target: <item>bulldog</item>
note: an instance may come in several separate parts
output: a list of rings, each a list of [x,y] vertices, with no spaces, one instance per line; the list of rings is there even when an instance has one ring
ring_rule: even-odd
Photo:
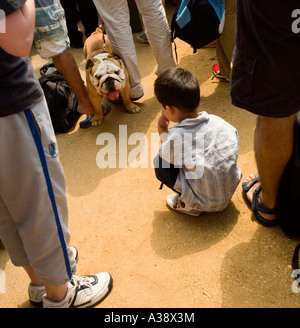
[[[140,112],[140,108],[130,100],[130,92],[129,75],[123,62],[117,55],[113,54],[111,46],[107,36],[103,37],[102,29],[98,28],[86,40],[84,46],[85,67],[87,90],[91,104],[93,105],[95,112],[90,122],[92,126],[96,126],[100,125],[103,118],[102,107],[102,96],[106,96],[113,101],[117,100],[121,97],[126,110],[131,113],[136,113]]]

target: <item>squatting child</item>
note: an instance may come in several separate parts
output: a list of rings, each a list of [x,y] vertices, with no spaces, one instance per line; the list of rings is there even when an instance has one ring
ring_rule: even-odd
[[[242,173],[237,163],[239,142],[236,129],[220,117],[203,112],[197,113],[200,102],[200,88],[197,80],[192,73],[179,67],[166,69],[155,81],[154,92],[163,109],[158,120],[158,131],[162,143],[154,162],[156,177],[176,193],[168,196],[166,200],[168,205],[175,211],[197,216],[204,212],[222,211],[226,208],[241,179]],[[169,129],[169,122],[178,123]]]

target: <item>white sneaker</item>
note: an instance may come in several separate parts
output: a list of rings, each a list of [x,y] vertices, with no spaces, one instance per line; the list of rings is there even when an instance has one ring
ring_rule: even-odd
[[[33,285],[30,283],[28,287],[28,291],[29,297],[30,302],[34,305],[41,305],[43,299],[43,295],[46,293],[45,286],[43,285]]]
[[[168,196],[167,195],[166,201],[169,207],[173,209],[175,211],[186,214],[194,216],[199,216],[201,213],[202,212],[190,206],[181,200],[179,195],[177,194],[172,194]]]
[[[108,295],[112,288],[112,278],[110,274],[106,272],[103,272],[98,274],[89,276],[79,276],[81,277],[74,276],[68,284],[69,284],[66,296],[63,300],[59,302],[55,302],[50,300],[44,294],[43,299],[43,308],[85,308],[90,307],[101,301]]]
[[[39,305],[41,304],[43,300],[43,296],[46,292],[45,287],[44,285],[32,285],[32,283],[30,283],[28,287],[28,291],[29,297],[30,302],[34,304],[35,305]],[[76,262],[78,261],[78,251],[75,247],[71,246],[70,249],[71,249]]]

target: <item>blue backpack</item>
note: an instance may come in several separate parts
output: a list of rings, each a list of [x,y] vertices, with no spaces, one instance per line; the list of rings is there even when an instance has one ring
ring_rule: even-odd
[[[173,43],[176,37],[177,37],[189,44],[193,47],[194,53],[200,48],[219,38],[223,30],[225,19],[225,0],[179,0],[171,22],[171,39]]]

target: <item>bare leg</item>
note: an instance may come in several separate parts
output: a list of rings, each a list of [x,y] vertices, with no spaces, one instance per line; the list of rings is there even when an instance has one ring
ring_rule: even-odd
[[[31,280],[31,283],[34,285],[42,285],[44,284],[37,276],[32,266],[25,266],[23,267]]]
[[[68,287],[68,283],[66,283],[64,284],[59,286],[55,286],[47,284],[45,284],[47,298],[55,302],[58,302],[64,299],[66,295]]]
[[[283,171],[291,156],[293,148],[293,141],[294,125],[296,114],[295,114],[285,118],[278,118],[258,117],[257,125],[256,128],[254,145],[259,177],[261,182],[262,188],[259,199],[262,204],[271,209],[276,208],[276,200],[279,187]],[[247,194],[248,199],[252,202],[253,194],[254,190],[259,186],[259,182],[251,188]],[[276,215],[265,214],[260,212],[261,216],[267,219],[272,220],[276,219]],[[245,181],[249,181],[258,174],[251,174]]]
[[[32,285],[45,285],[47,297],[48,298],[53,301],[57,302],[62,300],[65,296],[67,291],[68,284],[66,283],[62,285],[58,286],[48,285],[50,284],[44,284],[37,276],[32,266],[25,266],[24,268],[28,275],[31,280]]]
[[[94,110],[89,100],[86,88],[82,79],[76,62],[70,50],[68,48],[65,52],[60,55],[53,58],[53,62],[56,68],[60,73],[64,75],[65,78],[68,82],[72,90],[73,91],[78,102],[78,112],[82,114],[87,114],[92,115],[94,114]]]

